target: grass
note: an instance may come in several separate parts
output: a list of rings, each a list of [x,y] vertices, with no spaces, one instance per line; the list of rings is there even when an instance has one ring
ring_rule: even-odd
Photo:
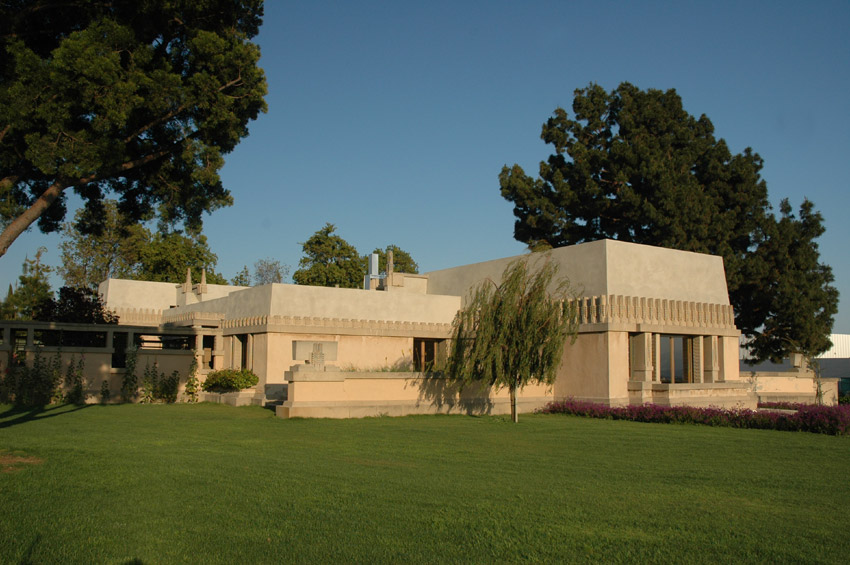
[[[597,420],[557,415],[524,415],[517,426],[500,417],[435,416],[352,420],[281,420],[265,409],[204,405],[63,406],[22,413],[0,406],[0,562],[7,563],[518,562],[684,562],[845,563],[850,553],[846,516],[850,503],[850,438],[797,433]]]

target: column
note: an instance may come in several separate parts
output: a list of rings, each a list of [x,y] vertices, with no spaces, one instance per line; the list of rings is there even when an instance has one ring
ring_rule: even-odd
[[[247,334],[246,346],[246,366],[245,368],[253,371],[253,354],[254,338],[254,334]]]
[[[652,360],[653,364],[653,381],[661,383],[661,336],[658,334],[653,334],[653,356]]]
[[[214,349],[212,353],[213,359],[213,370],[220,370],[224,368],[225,361],[224,339],[222,335],[214,335]]]
[[[645,382],[651,382],[653,375],[653,365],[652,361],[653,355],[653,342],[651,333],[641,333],[630,336],[631,364],[631,372],[630,379]]]
[[[704,382],[711,383],[718,382],[719,376],[718,340],[717,336],[704,336],[703,341],[704,351],[703,355],[704,363]]]
[[[703,342],[703,336],[696,336],[690,339],[692,346],[692,365],[693,369],[692,374],[694,383],[703,383],[704,367]]]

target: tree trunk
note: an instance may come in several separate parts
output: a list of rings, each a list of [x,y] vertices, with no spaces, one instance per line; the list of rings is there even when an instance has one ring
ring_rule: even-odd
[[[62,183],[56,181],[46,189],[42,195],[37,199],[33,205],[10,223],[0,236],[0,258],[5,254],[12,242],[32,224],[38,219],[41,215],[58,197],[62,193],[63,189]]]
[[[511,386],[510,389],[511,421],[518,424],[518,417],[516,403],[516,386]]]

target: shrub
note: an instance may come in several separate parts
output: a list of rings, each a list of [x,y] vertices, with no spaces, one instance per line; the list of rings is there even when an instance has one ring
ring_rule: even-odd
[[[210,372],[202,386],[203,391],[223,393],[239,391],[253,386],[257,384],[259,380],[257,376],[251,371],[247,369],[239,370],[229,369]]]
[[[161,374],[155,393],[156,398],[167,403],[174,403],[177,399],[179,384],[179,372],[175,370],[168,376]]]
[[[62,401],[61,384],[62,380],[60,356],[58,352],[51,360],[45,361],[41,355],[41,352],[37,350],[34,355],[32,366],[28,366],[19,358],[13,360],[0,379],[0,403],[13,403],[19,406],[36,407]]]
[[[147,365],[145,369],[141,387],[140,403],[154,403],[159,402],[172,403],[176,402],[179,385],[179,372],[175,370],[170,376],[166,376],[164,372],[159,372],[157,362],[153,366]]]
[[[189,375],[184,389],[186,402],[189,403],[194,403],[198,401],[200,386],[197,376],[198,365],[197,360],[194,356],[189,369]]]
[[[567,400],[549,403],[539,411],[543,413],[555,413],[576,415],[596,418],[645,422],[695,424],[741,428],[751,428],[790,431],[802,431],[835,435],[850,435],[850,405],[828,406],[802,405],[796,413],[761,412],[746,410],[731,410],[716,408],[700,408],[684,406],[675,407],[652,405],[614,407],[586,402]]]
[[[808,406],[808,404],[782,401],[776,402],[758,402],[758,408],[777,409],[793,410],[797,410],[804,406]]]
[[[68,391],[65,396],[65,401],[72,404],[84,404],[87,397],[85,390],[85,384],[84,373],[85,363],[83,355],[80,357],[79,362],[75,362],[74,356],[72,356],[65,376],[65,383],[68,388]]]
[[[138,359],[138,351],[136,347],[132,345],[126,349],[126,358],[124,374],[122,378],[121,397],[124,402],[130,402],[134,400],[138,393],[138,384],[137,377],[135,373],[136,366]]]

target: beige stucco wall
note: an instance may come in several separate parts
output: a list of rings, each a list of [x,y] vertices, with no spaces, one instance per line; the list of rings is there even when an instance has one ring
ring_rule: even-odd
[[[57,353],[59,353],[63,391],[68,392],[64,382],[68,367],[72,362],[76,366],[82,356],[84,363],[83,369],[84,389],[88,403],[96,403],[100,401],[102,384],[105,380],[109,386],[111,402],[119,401],[125,369],[112,369],[112,352],[101,352],[86,348],[70,348],[60,351],[56,348],[48,347],[42,350],[41,357],[45,363],[50,364],[54,362]],[[186,351],[153,351],[141,349],[138,353],[135,373],[139,387],[141,387],[146,367],[157,367],[159,373],[168,376],[176,369],[180,375],[179,395],[183,394],[193,353]],[[4,371],[8,364],[8,355],[0,353],[0,371]],[[27,365],[31,367],[35,356],[35,351],[27,351],[25,355]],[[204,377],[198,375],[202,383]]]
[[[729,304],[723,257],[611,240],[603,240],[605,249],[607,272],[607,294],[699,302],[711,304]]]
[[[451,323],[460,305],[460,297],[397,292],[368,291],[359,289],[343,289],[295,285],[273,284],[234,292],[225,298],[209,300],[183,307],[181,311],[221,312],[229,319],[259,316],[288,316],[364,320],[399,321],[433,323]]]
[[[307,334],[268,333],[255,335],[253,356],[254,372],[262,378],[264,374],[266,379],[257,386],[285,384],[285,373],[297,364],[303,364],[306,360],[292,359],[292,341],[337,341],[337,360],[326,363],[344,369],[371,370],[386,370],[408,364],[412,361],[412,351],[413,339],[406,337],[329,335]]]
[[[440,413],[502,414],[510,412],[509,390],[505,389],[496,390],[486,387],[468,386],[461,391],[458,386],[441,378],[424,375],[420,373],[356,373],[335,372],[312,374],[289,374],[289,395],[287,401],[276,410],[280,417],[317,417],[340,418],[371,416]],[[552,400],[552,388],[545,385],[529,385],[518,393],[517,404],[519,413],[528,412],[541,407]]]
[[[115,279],[109,279],[99,284],[99,291],[108,309],[142,308],[160,310],[168,309],[178,304],[177,295],[181,286],[169,283]]]
[[[720,378],[726,381],[736,381],[744,377],[740,374],[740,363],[738,358],[739,350],[739,337],[722,336],[718,338],[719,340],[719,350]]]
[[[601,403],[624,404],[628,402],[629,358],[628,332],[579,333],[575,342],[566,344],[562,361],[554,386],[554,397],[558,399],[570,398]]]
[[[618,295],[720,304],[729,304],[723,262],[721,257],[611,240],[600,240],[551,250],[548,254],[560,267],[560,273],[568,278],[576,291],[585,296]],[[489,278],[498,282],[507,264],[526,255],[512,257],[429,272],[428,293],[466,296],[470,288]]]
[[[817,383],[813,372],[806,370],[790,370],[777,372],[742,372],[742,377],[751,383],[753,389],[761,401],[766,402],[786,401],[790,402],[817,403]],[[821,401],[827,405],[838,404],[838,379],[821,379]]]

